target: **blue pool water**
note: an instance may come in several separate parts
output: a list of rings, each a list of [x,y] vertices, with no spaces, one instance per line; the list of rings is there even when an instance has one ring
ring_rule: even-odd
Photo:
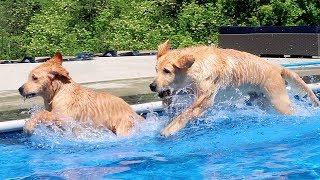
[[[75,138],[69,133],[60,135],[44,127],[39,127],[33,136],[29,137],[19,133],[0,134],[0,151],[1,155],[0,162],[0,179],[10,178],[15,179],[145,179],[175,179],[179,178],[196,179],[290,179],[320,179],[320,110],[309,106],[305,103],[297,102],[296,116],[286,116],[280,115],[270,109],[262,110],[254,106],[247,106],[241,103],[230,104],[226,103],[218,104],[203,117],[194,121],[176,135],[165,139],[158,134],[169,120],[166,114],[160,116],[150,112],[146,121],[138,126],[133,134],[127,138],[118,138],[109,133],[90,130],[82,137]]]

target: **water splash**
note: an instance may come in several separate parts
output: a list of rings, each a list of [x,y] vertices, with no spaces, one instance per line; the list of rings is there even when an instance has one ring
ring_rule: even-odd
[[[180,138],[183,135],[193,133],[204,128],[213,131],[226,133],[225,129],[231,129],[238,128],[242,132],[241,128],[246,129],[259,126],[262,127],[267,125],[287,122],[292,123],[304,123],[308,117],[317,116],[320,112],[318,108],[310,106],[310,103],[298,100],[294,98],[291,99],[295,106],[295,115],[292,117],[284,116],[275,111],[265,98],[253,100],[248,104],[249,95],[243,95],[241,91],[237,91],[233,96],[225,97],[223,100],[215,102],[214,106],[207,111],[203,116],[191,121],[188,126],[176,136]],[[193,102],[195,95],[180,95],[184,93],[180,93],[174,97],[174,101],[164,112],[158,113],[151,110],[146,116],[146,121],[137,123],[133,131],[128,137],[117,137],[111,132],[104,129],[99,129],[91,127],[84,127],[77,121],[71,121],[61,129],[53,125],[49,128],[46,126],[39,126],[35,131],[33,136],[29,140],[33,146],[45,147],[68,146],[103,146],[104,143],[115,144],[122,142],[132,142],[139,141],[144,138],[149,139],[160,137],[160,132],[173,118],[179,114]],[[76,136],[73,132],[74,127],[80,128],[81,133]],[[34,107],[30,112],[35,112],[42,108]]]

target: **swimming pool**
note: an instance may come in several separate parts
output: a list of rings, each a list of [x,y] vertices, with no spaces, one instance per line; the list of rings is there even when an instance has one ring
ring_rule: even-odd
[[[295,116],[284,116],[278,114],[270,108],[262,110],[254,106],[249,106],[241,101],[237,102],[226,101],[218,104],[205,115],[189,125],[176,135],[165,139],[158,134],[169,120],[167,113],[149,113],[146,121],[138,126],[130,138],[117,138],[110,133],[89,130],[85,136],[76,139],[68,132],[63,135],[59,135],[44,127],[39,127],[33,136],[28,137],[19,132],[0,135],[1,168],[0,179],[10,178],[17,179],[127,179],[175,179],[179,178],[194,179],[256,179],[273,178],[308,179],[320,179],[320,110],[312,107],[305,103],[296,101],[297,105],[297,112]]]

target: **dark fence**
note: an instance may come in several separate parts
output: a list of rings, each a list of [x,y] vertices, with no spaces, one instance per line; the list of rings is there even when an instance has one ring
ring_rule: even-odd
[[[309,57],[316,56],[320,56],[320,26],[298,26],[286,27],[278,26],[256,27],[249,27],[227,26],[220,27],[218,38],[219,42],[219,47],[226,48],[230,48],[248,52],[261,56],[281,56],[285,55],[296,56],[305,56]]]

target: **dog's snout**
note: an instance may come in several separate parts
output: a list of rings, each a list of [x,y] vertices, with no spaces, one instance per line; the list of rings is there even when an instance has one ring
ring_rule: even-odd
[[[21,86],[18,90],[21,95],[23,94],[24,90],[24,86]]]
[[[170,89],[166,89],[161,91],[158,93],[158,96],[161,98],[167,97],[165,96],[170,96],[171,92]]]
[[[151,91],[156,92],[156,87],[157,89],[156,82],[155,84],[154,82],[149,85]]]

